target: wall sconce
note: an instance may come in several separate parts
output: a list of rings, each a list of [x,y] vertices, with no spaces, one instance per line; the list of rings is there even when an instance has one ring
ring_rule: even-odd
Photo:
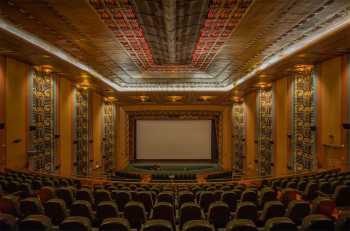
[[[167,99],[168,97],[168,101],[175,103],[176,102],[182,101],[184,97],[182,96],[168,96]]]
[[[148,96],[142,95],[144,96],[139,96],[139,99],[142,103],[150,101],[150,97]]]

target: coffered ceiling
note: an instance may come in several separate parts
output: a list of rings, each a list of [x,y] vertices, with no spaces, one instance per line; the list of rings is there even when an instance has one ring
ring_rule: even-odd
[[[268,73],[271,67],[305,50],[320,40],[330,36],[339,30],[350,26],[350,0],[344,0],[58,0],[2,0],[0,4],[0,54],[16,57],[36,65],[51,63],[64,75],[78,75],[83,72],[94,77],[97,85],[115,90],[120,93],[125,92],[153,92],[157,91],[200,92],[227,92],[236,87],[243,86],[253,78],[264,72]],[[316,57],[306,62],[317,62]],[[45,60],[44,56],[51,57]]]

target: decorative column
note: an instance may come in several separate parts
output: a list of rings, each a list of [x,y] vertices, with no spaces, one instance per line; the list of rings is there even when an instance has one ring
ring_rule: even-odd
[[[264,85],[258,90],[257,95],[257,130],[256,134],[257,154],[257,162],[258,170],[257,172],[259,176],[267,176],[272,175],[273,159],[274,154],[273,129],[273,92],[270,86]]]
[[[116,164],[115,161],[115,141],[116,143],[115,134],[116,128],[115,124],[116,118],[116,110],[115,105],[113,101],[107,98],[104,103],[103,108],[103,140],[102,144],[103,152],[102,160],[104,173],[107,175],[111,176],[113,173],[113,168],[114,170]]]
[[[55,74],[48,69],[38,68],[31,71],[29,85],[30,92],[29,97],[30,102],[29,105],[29,146],[28,150],[29,168],[33,171],[42,171],[51,173],[55,171],[55,166],[58,165],[57,150],[56,138],[55,136],[57,128],[56,127],[56,89]]]
[[[245,171],[245,122],[246,124],[245,116],[245,112],[243,102],[234,102],[232,109],[233,134],[232,143],[233,141],[233,169],[236,174],[243,174]]]
[[[291,149],[292,153],[289,168],[294,171],[313,171],[316,167],[315,148],[316,142],[316,96],[315,98],[316,83],[315,79],[317,75],[312,66],[301,65],[296,67],[295,71],[293,72],[292,93],[292,135]]]
[[[86,89],[75,89],[74,115],[74,161],[73,163],[76,176],[86,176],[90,175],[91,171],[91,166],[90,162],[91,158],[90,147],[90,133],[89,118],[90,120],[89,111],[89,91]]]

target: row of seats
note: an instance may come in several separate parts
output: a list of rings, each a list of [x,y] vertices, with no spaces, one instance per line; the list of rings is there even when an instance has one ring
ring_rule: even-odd
[[[90,226],[103,228],[106,223],[115,225],[119,222],[138,230],[156,226],[167,226],[173,228],[170,230],[187,230],[190,224],[196,227],[200,224],[216,230],[225,229],[229,230],[240,225],[253,227],[274,227],[279,224],[288,224],[298,228],[307,227],[308,220],[329,220],[332,227],[348,217],[346,212],[339,214],[332,214],[336,207],[345,208],[349,206],[349,186],[345,185],[350,174],[329,172],[305,177],[295,177],[288,179],[278,179],[267,181],[263,181],[261,185],[252,185],[232,183],[197,185],[199,184],[168,185],[112,183],[101,185],[96,185],[92,188],[86,187],[81,187],[80,183],[69,180],[56,179],[50,186],[42,186],[33,192],[21,190],[2,196],[0,203],[0,211],[14,216],[23,221],[33,215],[46,215],[54,226],[61,227],[66,221],[79,223],[87,219]],[[30,180],[44,182],[48,178],[29,175],[17,174],[8,174],[0,176],[0,180],[9,182],[9,179],[19,182],[19,189],[28,189]],[[340,181],[333,194],[327,194],[319,190],[324,183],[325,179]],[[310,189],[317,182],[317,198],[309,197]],[[303,191],[298,188],[300,182],[307,181]],[[19,206],[15,205],[19,199]],[[294,181],[294,185],[288,184]]]

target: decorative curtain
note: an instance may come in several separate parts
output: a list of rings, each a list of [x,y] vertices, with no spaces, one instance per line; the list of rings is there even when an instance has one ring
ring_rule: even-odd
[[[113,174],[113,170],[115,165],[115,132],[115,119],[116,114],[115,109],[115,105],[114,103],[105,101],[103,107],[104,132],[103,139],[103,165],[104,173],[108,175],[109,175]]]
[[[245,173],[244,172],[244,168],[245,150],[245,115],[244,106],[242,102],[238,103],[234,103],[233,105],[232,112],[233,119],[232,117],[233,125],[233,169],[236,173],[241,174]]]
[[[29,168],[34,171],[54,172],[57,163],[56,156],[56,142],[55,138],[56,128],[56,106],[55,102],[56,90],[55,76],[53,73],[45,72],[39,70],[33,69],[30,77],[29,86],[30,90],[29,117],[30,115],[29,124],[29,148],[28,152],[29,160]]]
[[[90,156],[89,139],[90,135],[89,120],[90,119],[89,112],[89,94],[87,90],[81,89],[75,89],[75,111],[74,126],[75,130],[74,135],[74,147],[75,153],[74,151],[75,157],[74,166],[75,174],[79,176],[88,176],[90,173]]]
[[[315,94],[316,74],[310,66],[297,68],[294,74],[292,85],[292,143],[292,153],[289,168],[294,171],[310,171],[314,169],[316,164],[315,152],[316,136],[316,99]]]
[[[267,89],[259,89],[257,95],[257,130],[256,135],[257,135],[256,139],[257,143],[257,162],[258,170],[257,168],[258,175],[263,176],[267,176],[272,174],[273,158],[273,151],[274,153],[273,144],[273,94],[271,88]]]

